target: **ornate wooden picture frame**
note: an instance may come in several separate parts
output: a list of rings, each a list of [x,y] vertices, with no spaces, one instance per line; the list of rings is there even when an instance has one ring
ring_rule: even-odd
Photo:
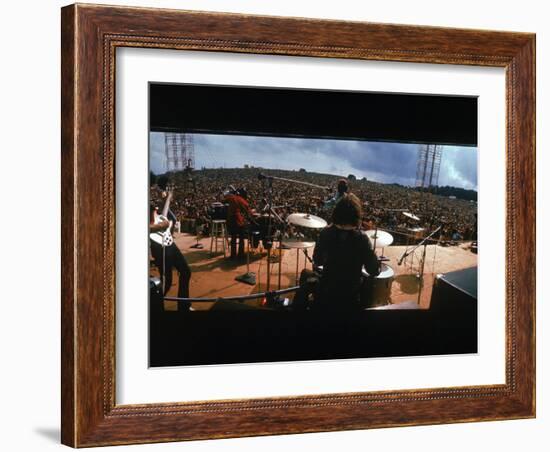
[[[62,443],[76,447],[326,431],[491,420],[535,417],[535,38],[533,34],[224,14],[76,4],[62,8],[62,404]],[[502,67],[506,73],[506,319],[505,384],[494,385],[231,400],[133,405],[115,404],[115,171],[115,50],[120,47],[135,47],[351,59]]]

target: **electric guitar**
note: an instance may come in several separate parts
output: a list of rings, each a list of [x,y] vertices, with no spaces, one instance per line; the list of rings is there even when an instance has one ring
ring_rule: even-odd
[[[171,200],[173,195],[171,189],[167,188],[166,193],[166,198],[164,206],[161,214],[155,215],[154,224],[158,224],[164,221],[169,221],[169,226],[163,231],[157,231],[149,233],[150,239],[162,246],[169,246],[173,244],[173,238],[171,232],[171,230],[173,223],[172,221],[168,219],[168,213]]]

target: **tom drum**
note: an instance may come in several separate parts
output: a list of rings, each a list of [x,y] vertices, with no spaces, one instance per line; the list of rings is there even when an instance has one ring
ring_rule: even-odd
[[[395,274],[393,269],[389,265],[382,263],[380,273],[377,277],[372,277],[363,269],[363,279],[361,293],[361,304],[366,308],[381,306],[389,304],[391,297],[391,289]]]

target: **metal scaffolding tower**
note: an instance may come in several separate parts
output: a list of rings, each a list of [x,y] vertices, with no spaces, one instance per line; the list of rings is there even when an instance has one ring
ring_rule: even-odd
[[[442,154],[442,146],[438,145],[431,145],[420,145],[418,151],[416,181],[416,186],[419,187],[427,188],[438,185],[438,181]]]
[[[165,132],[166,172],[173,172],[194,169],[195,163],[195,157],[193,136],[187,134],[171,133]]]

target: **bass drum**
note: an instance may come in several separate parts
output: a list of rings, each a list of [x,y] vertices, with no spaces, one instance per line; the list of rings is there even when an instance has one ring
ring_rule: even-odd
[[[393,269],[389,265],[382,263],[380,273],[378,276],[374,277],[369,276],[367,272],[363,269],[363,278],[360,297],[361,303],[365,309],[374,307],[383,306],[389,304],[391,299],[391,289],[395,274]]]

